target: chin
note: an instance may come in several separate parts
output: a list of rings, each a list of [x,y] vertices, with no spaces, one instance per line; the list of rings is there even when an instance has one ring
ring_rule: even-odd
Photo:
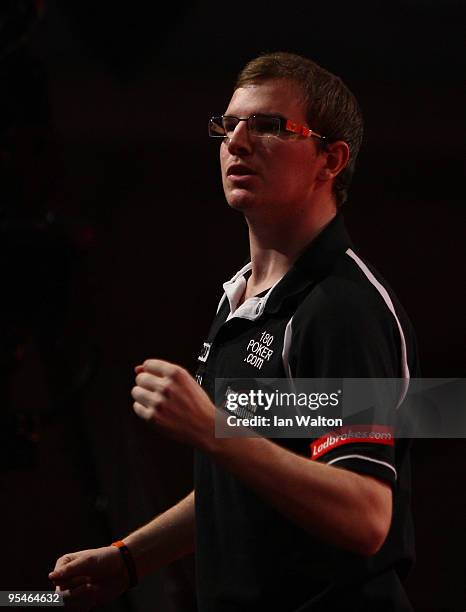
[[[234,210],[240,211],[244,211],[248,210],[249,207],[247,203],[243,201],[234,199],[235,200],[227,200],[227,202],[230,208]]]
[[[232,209],[240,211],[245,211],[250,210],[258,206],[258,199],[250,193],[231,193],[226,195],[226,199],[228,204]]]

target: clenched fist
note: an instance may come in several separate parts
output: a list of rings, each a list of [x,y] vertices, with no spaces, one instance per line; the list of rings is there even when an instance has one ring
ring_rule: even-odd
[[[136,367],[136,385],[132,390],[131,394],[134,400],[133,408],[138,416],[152,423],[177,440],[184,442],[203,449],[208,449],[214,439],[215,423],[215,407],[205,392],[185,369],[175,364],[160,360],[148,359],[141,365]]]

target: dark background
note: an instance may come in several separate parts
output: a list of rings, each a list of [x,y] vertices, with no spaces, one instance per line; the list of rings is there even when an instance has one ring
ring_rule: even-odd
[[[217,158],[218,146],[206,137],[208,116],[226,109],[234,77],[247,60],[264,51],[285,50],[305,54],[343,78],[359,99],[366,121],[366,136],[344,217],[360,253],[379,268],[398,294],[417,330],[424,377],[464,376],[464,213],[462,159],[464,102],[461,97],[464,14],[460,2],[420,0],[361,2],[218,5],[210,0],[163,6],[135,1],[114,6],[110,1],[5,0],[0,11],[0,212],[2,295],[0,478],[2,541],[0,589],[51,589],[46,575],[61,554],[114,541],[177,501],[191,486],[191,450],[148,429],[130,410],[133,367],[151,355],[192,367],[221,293],[221,283],[240,267],[248,252],[245,222],[224,203]],[[419,559],[407,585],[415,610],[464,611],[464,440],[417,440],[413,449],[413,505]],[[192,565],[188,560],[158,573],[106,610],[182,612],[192,609]]]

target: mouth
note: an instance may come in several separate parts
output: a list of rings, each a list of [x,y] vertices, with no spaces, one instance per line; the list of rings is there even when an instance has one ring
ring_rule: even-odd
[[[227,176],[231,178],[238,178],[250,176],[258,174],[250,168],[243,164],[233,164],[228,168],[227,172]]]

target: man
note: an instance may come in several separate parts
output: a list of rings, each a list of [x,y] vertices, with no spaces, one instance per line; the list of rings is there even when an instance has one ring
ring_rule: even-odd
[[[380,276],[354,253],[338,209],[345,200],[362,136],[362,121],[357,102],[341,80],[309,60],[287,53],[272,53],[253,60],[241,72],[225,115],[210,119],[210,136],[221,136],[220,159],[224,191],[229,205],[244,214],[249,230],[251,261],[224,285],[225,293],[199,360],[197,383],[182,367],[152,358],[136,368],[136,384],[132,392],[135,413],[171,435],[196,447],[195,490],[174,507],[124,539],[124,544],[70,554],[60,558],[50,577],[69,598],[82,603],[106,601],[155,569],[195,550],[199,612],[352,610],[373,612],[412,610],[401,585],[413,555],[409,507],[409,466],[406,446],[347,439],[343,443],[315,453],[310,439],[287,440],[245,437],[215,437],[215,378],[409,378],[409,372],[417,371],[415,346],[408,319]],[[247,353],[251,340],[263,344],[268,344],[260,367]]]

